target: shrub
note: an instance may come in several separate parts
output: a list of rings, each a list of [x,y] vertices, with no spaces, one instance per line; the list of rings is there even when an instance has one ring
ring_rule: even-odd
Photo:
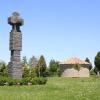
[[[96,74],[94,70],[95,69],[91,69],[90,71],[90,75],[95,76],[96,76]]]
[[[31,85],[37,85],[37,79],[39,78],[36,77],[34,78],[32,78],[30,82],[33,84]]]
[[[0,77],[0,86],[9,85],[9,86],[16,85],[17,85],[18,82],[20,82],[20,80],[13,79],[6,77]]]
[[[9,85],[7,86],[18,85],[28,85],[29,83],[33,85],[39,85],[46,84],[47,80],[47,78],[42,77],[38,77],[30,78],[31,77],[24,78],[20,79],[22,80],[13,79],[6,77],[0,77],[0,86]]]
[[[47,80],[47,78],[41,77],[34,77],[36,78],[32,78],[30,82],[34,85],[39,85],[46,84]]]
[[[15,85],[14,79],[10,79],[9,77],[8,81],[7,81],[9,86]]]
[[[9,86],[16,85],[17,85],[19,82],[21,86],[21,80],[8,78],[8,81],[7,82]]]
[[[31,69],[31,73],[30,74],[31,78],[33,78],[37,76],[36,69],[36,67],[32,67]]]
[[[30,76],[30,69],[26,66],[24,66],[23,69],[22,77],[25,78]]]
[[[27,78],[22,78],[21,83],[23,85],[27,85],[28,83],[29,81],[30,83],[31,78],[29,77],[25,77]]]
[[[5,84],[8,80],[8,78],[4,77],[0,77],[0,86],[6,85]]]
[[[38,77],[38,81],[37,81],[39,85],[46,84],[47,80],[47,78],[40,77],[39,79]]]

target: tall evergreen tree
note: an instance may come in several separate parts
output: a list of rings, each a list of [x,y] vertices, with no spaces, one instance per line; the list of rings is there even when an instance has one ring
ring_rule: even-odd
[[[36,69],[36,67],[32,67],[31,69],[31,73],[30,74],[31,78],[33,78],[37,76]]]
[[[100,76],[100,50],[95,57],[94,63],[96,68],[97,68],[97,75]]]
[[[22,73],[22,77],[25,78],[30,76],[30,69],[26,66],[24,66],[23,69]]]
[[[90,64],[89,66],[89,70],[93,69],[92,68],[92,65],[89,58],[87,58],[84,60]]]
[[[95,66],[93,70],[96,75],[97,73],[97,68]]]
[[[8,69],[6,63],[4,61],[0,61],[0,76],[6,76],[7,78],[8,74]]]
[[[35,67],[36,67],[38,63],[38,59],[34,56],[33,56],[30,58],[28,63],[30,68]]]
[[[51,60],[49,64],[49,68],[51,76],[52,75],[57,75],[58,74],[59,64],[59,63],[54,60]]]
[[[46,68],[47,67],[45,59],[43,55],[41,55],[37,65],[37,73],[39,77],[41,76],[45,76]]]
[[[27,66],[28,64],[26,56],[24,56],[22,60],[22,66]]]
[[[25,55],[22,60],[22,70],[23,68],[22,73],[22,77],[25,78],[30,76],[30,68],[29,70],[27,59]]]

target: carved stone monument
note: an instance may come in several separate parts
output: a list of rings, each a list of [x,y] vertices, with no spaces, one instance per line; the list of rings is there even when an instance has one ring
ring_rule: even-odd
[[[19,16],[21,15],[17,12],[12,13],[12,16],[9,17],[8,20],[8,25],[9,23],[12,27],[12,29],[10,33],[10,41],[9,48],[11,52],[11,56],[10,61],[8,67],[8,73],[9,77],[13,78],[14,79],[21,79],[22,77],[22,67],[20,59],[20,52],[22,49],[22,34],[20,28],[21,25],[22,27],[24,20]]]

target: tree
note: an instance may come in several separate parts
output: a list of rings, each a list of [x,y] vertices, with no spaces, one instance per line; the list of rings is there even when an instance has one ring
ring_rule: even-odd
[[[74,67],[74,69],[78,71],[79,72],[81,68],[81,65],[79,64],[75,64]]]
[[[52,75],[58,75],[59,63],[57,61],[53,60],[51,60],[49,64],[49,68],[51,76]]]
[[[100,53],[99,51],[95,57],[94,63],[96,68],[97,68],[97,75],[100,76]]]
[[[26,56],[24,56],[22,60],[22,66],[28,66],[28,64]]]
[[[73,65],[74,69],[78,71],[78,75],[79,77],[79,72],[81,69],[81,65],[77,63],[78,64]]]
[[[95,67],[94,69],[93,67],[90,71],[90,75],[94,75],[93,76],[97,74]]]
[[[37,66],[38,62],[37,58],[34,56],[33,56],[30,58],[28,63],[30,68],[35,67]]]
[[[43,55],[41,55],[37,65],[37,73],[39,77],[41,76],[45,76],[46,68],[47,67],[45,59]]]
[[[97,68],[95,66],[93,70],[96,75],[97,73]]]
[[[92,68],[92,65],[89,59],[90,58],[87,58],[84,60],[90,64],[89,66],[89,70],[93,69]]]
[[[3,76],[7,77],[8,75],[8,71],[6,63],[3,61],[1,61],[0,64],[0,76]]]
[[[30,69],[26,66],[24,66],[23,69],[22,73],[22,77],[25,78],[30,76]]]
[[[30,74],[31,78],[33,78],[37,76],[36,71],[36,67],[32,67],[31,70],[31,76]]]

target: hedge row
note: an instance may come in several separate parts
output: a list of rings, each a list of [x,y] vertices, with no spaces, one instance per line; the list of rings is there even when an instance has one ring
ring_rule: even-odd
[[[5,85],[9,86],[16,85],[41,85],[46,84],[47,80],[47,78],[41,77],[29,78],[30,77],[24,78],[20,79],[22,80],[13,79],[6,77],[0,77],[0,86],[4,86]]]

